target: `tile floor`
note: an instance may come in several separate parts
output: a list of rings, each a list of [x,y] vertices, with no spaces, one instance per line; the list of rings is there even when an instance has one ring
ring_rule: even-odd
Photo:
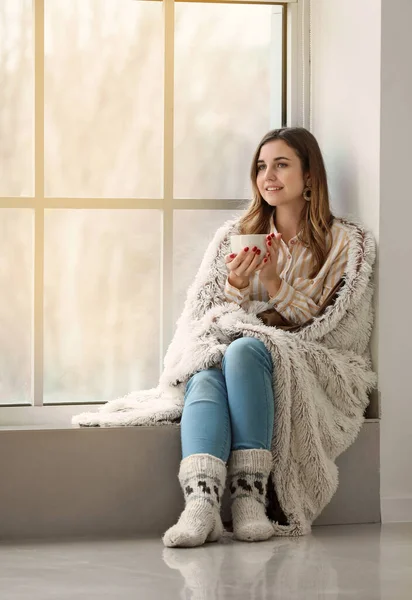
[[[148,539],[0,542],[0,600],[71,600],[76,599],[99,600],[153,600],[157,599],[210,600],[220,599],[255,600],[261,599],[304,600],[360,599],[365,600],[412,600],[412,523],[405,524],[317,527],[310,536],[297,539],[275,538],[266,542],[250,544],[233,541],[229,534],[220,543],[208,545],[195,549],[165,549],[160,539]]]

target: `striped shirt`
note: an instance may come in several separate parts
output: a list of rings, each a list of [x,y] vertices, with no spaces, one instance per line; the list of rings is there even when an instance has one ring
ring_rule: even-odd
[[[286,244],[282,239],[278,259],[278,272],[281,279],[281,284],[276,296],[269,298],[268,292],[259,279],[259,271],[250,278],[249,286],[240,290],[234,287],[226,280],[224,292],[227,300],[238,304],[243,307],[247,306],[250,300],[257,300],[269,302],[283,317],[296,324],[301,324],[316,316],[323,302],[334,287],[344,274],[348,258],[349,237],[344,226],[340,221],[335,219],[331,227],[332,241],[332,246],[324,265],[319,272],[313,279],[308,279],[313,265],[311,251],[299,241],[297,235]],[[277,233],[276,227],[272,225],[271,232]]]

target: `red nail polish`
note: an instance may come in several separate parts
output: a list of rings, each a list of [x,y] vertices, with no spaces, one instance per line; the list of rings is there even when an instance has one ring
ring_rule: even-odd
[[[236,255],[237,254],[231,254],[230,257],[231,258],[233,259]]]
[[[253,252],[256,252],[257,248],[255,245],[252,249]]]
[[[257,249],[256,254],[259,255],[261,254],[261,250],[259,249]]]
[[[266,257],[263,262],[266,263],[268,259]]]
[[[249,247],[245,247],[244,250],[246,252],[250,251],[249,250]]]
[[[272,232],[271,237],[274,238],[275,236],[274,232],[273,234]]]
[[[270,246],[272,245],[270,240],[268,243],[269,247]]]

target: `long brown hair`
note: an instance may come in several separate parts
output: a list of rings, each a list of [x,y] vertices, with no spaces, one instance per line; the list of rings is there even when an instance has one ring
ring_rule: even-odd
[[[282,140],[295,151],[301,162],[303,175],[310,174],[311,184],[311,199],[303,208],[299,225],[299,239],[311,250],[314,261],[314,268],[309,277],[314,277],[322,267],[330,250],[331,242],[330,230],[334,219],[330,209],[327,179],[323,158],[316,138],[305,128],[292,127],[272,130],[265,135],[259,144],[253,157],[250,174],[253,193],[253,199],[245,214],[240,220],[240,234],[269,233],[271,224],[271,218],[275,216],[276,208],[268,204],[262,197],[257,186],[257,163],[262,146],[273,140]]]

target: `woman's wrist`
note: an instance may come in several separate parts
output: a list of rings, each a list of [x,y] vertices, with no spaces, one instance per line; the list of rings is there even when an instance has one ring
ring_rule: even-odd
[[[228,280],[229,284],[238,289],[243,289],[249,286],[249,278],[242,278],[237,276],[230,273],[228,276]]]
[[[269,282],[268,283],[266,287],[269,297],[271,298],[275,297],[278,293],[280,289],[282,281],[280,277],[277,275],[276,277]]]

